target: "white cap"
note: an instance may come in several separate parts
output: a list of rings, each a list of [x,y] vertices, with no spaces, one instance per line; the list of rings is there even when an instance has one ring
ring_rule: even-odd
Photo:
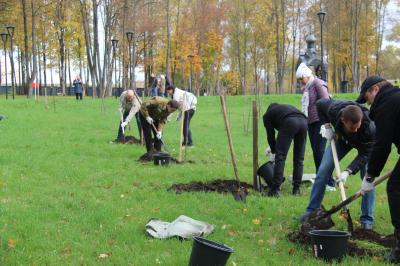
[[[298,68],[296,72],[296,77],[297,79],[305,77],[311,77],[312,75],[312,70],[310,68],[309,69],[305,63],[301,63]]]

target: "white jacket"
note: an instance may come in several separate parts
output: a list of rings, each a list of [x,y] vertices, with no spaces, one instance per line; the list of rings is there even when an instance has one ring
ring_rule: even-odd
[[[176,100],[179,104],[181,112],[183,111],[192,110],[190,109],[196,110],[197,99],[195,95],[192,93],[182,90],[178,88],[175,88],[173,96],[173,100]]]
[[[135,95],[132,101],[133,102],[128,102],[126,98],[127,94],[127,91],[123,91],[121,95],[119,101],[120,99],[120,105],[119,110],[122,116],[126,111],[130,110],[129,111],[129,113],[125,120],[125,122],[127,122],[129,123],[133,117],[139,110],[141,106],[136,96]]]

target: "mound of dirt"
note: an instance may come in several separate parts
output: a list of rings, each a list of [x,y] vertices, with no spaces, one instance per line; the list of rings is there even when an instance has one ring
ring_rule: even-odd
[[[365,230],[360,228],[355,230],[348,244],[348,256],[359,257],[367,256],[376,257],[382,257],[384,251],[363,247],[357,244],[356,240],[366,240],[375,243],[384,247],[392,247],[395,241],[393,235],[383,236],[376,232],[372,230]],[[311,246],[312,242],[310,235],[306,234],[300,230],[298,231],[292,232],[287,235],[288,240],[294,243]]]
[[[114,141],[115,143],[124,144],[141,144],[141,140],[136,138],[133,136],[125,136],[125,139],[117,139]]]
[[[210,181],[205,183],[197,181],[195,181],[188,183],[175,184],[168,188],[168,191],[174,190],[177,194],[184,192],[207,192],[230,193],[236,193],[238,190],[238,182],[235,180],[228,180],[216,179],[218,180]],[[250,189],[252,189],[252,185],[244,182],[240,182],[240,187],[246,191],[246,192]]]

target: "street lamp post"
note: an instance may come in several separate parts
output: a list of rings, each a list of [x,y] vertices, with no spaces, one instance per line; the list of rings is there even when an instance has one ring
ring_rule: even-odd
[[[189,87],[189,91],[192,92],[192,81],[193,69],[192,64],[193,66],[193,61],[194,55],[190,54],[186,57],[189,59],[190,63],[190,74]]]
[[[327,13],[321,10],[317,13],[319,20],[320,24],[320,28],[321,38],[320,36],[321,42],[321,78],[326,81],[325,73],[325,69],[323,57],[324,53],[323,44],[323,25],[325,18],[326,14]]]
[[[116,50],[118,45],[118,41],[117,39],[113,39],[111,40],[112,44],[113,51],[114,63],[114,85],[116,90],[115,92],[115,96],[117,99],[117,73],[116,56]],[[119,92],[119,89],[118,90]]]
[[[6,26],[7,31],[9,36],[10,36],[11,52],[11,62],[12,80],[12,89],[13,101],[15,98],[15,71],[14,67],[13,52],[13,38],[14,34],[15,26],[11,25],[7,25],[9,26]]]
[[[130,86],[129,85],[130,89],[132,85],[131,79],[132,81],[132,72],[131,51],[131,47],[133,39],[134,32],[130,31],[129,30],[126,34],[128,42],[128,46],[129,62],[128,66],[129,70],[129,80]]]
[[[3,32],[1,33],[0,34],[3,44],[4,53],[5,69],[5,73],[6,91],[6,99],[8,99],[8,86],[7,69],[7,53],[6,46],[8,39],[8,33]]]

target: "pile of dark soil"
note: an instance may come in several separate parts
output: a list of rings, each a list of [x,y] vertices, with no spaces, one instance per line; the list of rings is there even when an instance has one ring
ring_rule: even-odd
[[[115,143],[124,144],[139,144],[139,145],[141,144],[141,140],[136,138],[133,136],[125,136],[125,139],[117,139],[114,141]]]
[[[376,232],[372,230],[365,230],[360,228],[355,230],[348,243],[348,256],[359,257],[367,256],[376,257],[382,257],[385,250],[380,250],[359,246],[355,240],[364,240],[369,241],[387,248],[393,247],[395,239],[394,239],[393,235],[383,236]],[[311,237],[307,234],[300,230],[298,231],[292,232],[287,235],[290,242],[302,244],[311,247],[312,243]]]
[[[183,183],[179,184],[175,184],[168,188],[168,191],[174,190],[177,194],[184,192],[207,192],[230,193],[236,193],[238,190],[238,182],[235,180],[226,180],[219,179],[204,183],[203,182],[195,181],[185,184]],[[240,182],[240,187],[246,191],[246,192],[254,186],[244,182]]]
[[[155,152],[150,152],[152,153],[146,153],[139,157],[139,159],[137,161],[145,163],[146,162],[153,162],[153,153]],[[188,163],[192,164],[196,162],[192,160],[188,160],[180,161],[177,159],[173,157],[170,158],[172,159],[170,159],[172,163],[181,164]]]

